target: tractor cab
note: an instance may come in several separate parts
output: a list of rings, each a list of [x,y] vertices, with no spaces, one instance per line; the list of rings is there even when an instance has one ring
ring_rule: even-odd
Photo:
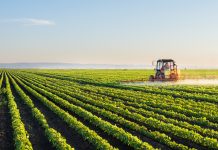
[[[149,79],[151,81],[177,81],[179,78],[177,68],[177,66],[174,60],[170,59],[160,59],[158,60],[157,60],[155,68],[155,75],[151,75]]]

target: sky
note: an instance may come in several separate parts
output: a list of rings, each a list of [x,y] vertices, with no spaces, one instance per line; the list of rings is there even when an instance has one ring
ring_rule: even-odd
[[[55,62],[70,63],[93,64],[151,64],[152,61],[161,58],[173,58],[179,65],[196,66],[218,66],[218,1],[216,0],[79,0],[20,0],[15,1],[9,0],[5,1],[1,0],[0,3],[0,63],[31,62]]]

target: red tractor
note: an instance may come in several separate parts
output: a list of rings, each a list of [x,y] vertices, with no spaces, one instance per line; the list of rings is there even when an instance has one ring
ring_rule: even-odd
[[[159,59],[158,61],[157,59],[155,70],[155,75],[151,75],[149,79],[149,81],[177,81],[179,78],[178,69],[177,71],[177,66],[174,60],[170,59]]]

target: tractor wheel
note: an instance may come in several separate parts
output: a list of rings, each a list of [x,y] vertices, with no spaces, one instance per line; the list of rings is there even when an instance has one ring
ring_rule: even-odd
[[[154,80],[154,76],[152,75],[148,78],[150,79],[148,80],[153,82]]]

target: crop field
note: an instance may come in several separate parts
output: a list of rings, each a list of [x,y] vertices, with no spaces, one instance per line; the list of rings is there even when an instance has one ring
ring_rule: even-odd
[[[154,149],[169,150],[181,150],[196,149],[203,150],[218,149],[218,85],[210,86],[177,85],[173,86],[133,86],[119,84],[123,81],[142,80],[146,81],[154,71],[152,70],[0,70],[0,77],[0,150],[55,150],[73,150],[110,150],[114,149],[127,150],[150,150]],[[218,70],[182,70],[182,78],[204,78],[211,79],[218,78]]]

